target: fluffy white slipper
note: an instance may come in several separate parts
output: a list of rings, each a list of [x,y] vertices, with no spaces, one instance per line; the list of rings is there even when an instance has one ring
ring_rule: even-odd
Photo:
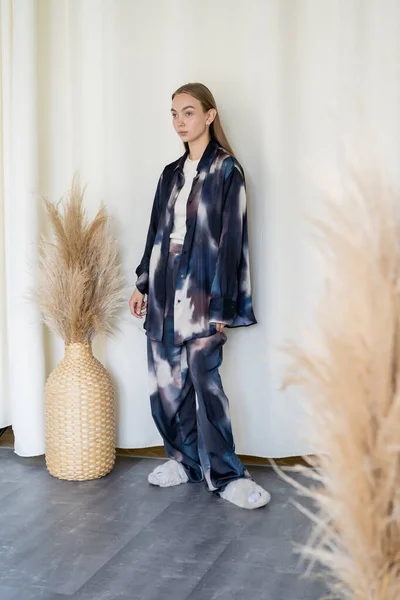
[[[156,467],[148,476],[148,483],[161,487],[171,487],[188,482],[188,477],[182,465],[178,462],[174,460],[170,460]]]
[[[223,491],[218,493],[222,498],[242,508],[249,509],[255,509],[267,505],[271,498],[269,493],[252,480],[245,478],[240,478],[229,483]]]

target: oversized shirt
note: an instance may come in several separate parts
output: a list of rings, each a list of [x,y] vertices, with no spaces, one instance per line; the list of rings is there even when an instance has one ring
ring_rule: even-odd
[[[212,138],[201,157],[187,202],[186,217],[186,232],[180,258],[175,292],[174,313],[174,345],[181,345],[189,339],[209,336],[215,333],[215,323],[223,323],[228,327],[248,326],[256,323],[252,305],[248,241],[246,194],[243,170],[236,159]],[[144,326],[148,337],[157,341],[162,341],[166,298],[166,270],[168,262],[170,235],[173,227],[174,205],[184,182],[183,166],[188,155],[188,150],[179,159],[166,166],[159,179],[152,209],[144,254],[136,272],[136,288],[148,296],[147,313]]]

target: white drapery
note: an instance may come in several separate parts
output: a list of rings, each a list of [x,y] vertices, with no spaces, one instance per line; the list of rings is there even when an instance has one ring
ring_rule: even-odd
[[[315,301],[323,276],[313,259],[303,231],[302,216],[312,213],[319,198],[317,191],[326,167],[340,170],[346,137],[368,129],[389,174],[398,182],[400,133],[400,4],[395,0],[207,0],[201,3],[176,0],[173,5],[161,0],[0,0],[1,12],[0,265],[0,427],[13,424],[18,455],[29,456],[44,453],[43,389],[46,378],[63,354],[63,343],[42,328],[38,308],[24,298],[37,277],[37,241],[47,228],[38,192],[57,200],[69,187],[73,173],[78,170],[88,187],[85,201],[90,216],[104,198],[118,233],[129,298],[135,279],[134,270],[142,254],[155,186],[163,166],[180,155],[182,148],[171,127],[169,115],[171,92],[186,81],[202,81],[215,93],[225,131],[247,175],[250,243],[255,311],[259,324],[246,330],[229,331],[221,375],[230,401],[237,452],[261,456],[298,455],[309,451],[302,435],[313,422],[304,418],[303,399],[296,390],[283,393],[280,389],[283,362],[278,346],[288,338],[301,338],[303,325],[312,322]],[[161,444],[149,410],[145,335],[126,307],[120,330],[113,341],[95,343],[95,354],[106,363],[116,383],[118,414],[118,446],[135,448]]]

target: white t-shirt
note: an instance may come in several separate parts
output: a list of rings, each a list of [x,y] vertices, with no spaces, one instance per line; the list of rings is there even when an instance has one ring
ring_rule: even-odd
[[[183,243],[186,232],[186,213],[187,201],[192,187],[193,179],[196,175],[198,166],[200,159],[196,160],[191,160],[187,157],[184,164],[183,169],[185,180],[184,184],[180,191],[175,203],[174,212],[174,222],[173,229],[170,235],[170,238]]]

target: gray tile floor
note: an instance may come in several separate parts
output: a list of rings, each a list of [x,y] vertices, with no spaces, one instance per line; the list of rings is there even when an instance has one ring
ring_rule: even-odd
[[[7,600],[173,600],[318,600],[327,592],[320,580],[303,578],[296,555],[292,552],[292,541],[303,543],[309,531],[308,522],[289,501],[295,494],[269,467],[248,467],[256,480],[271,492],[272,500],[267,507],[253,512],[239,509],[208,493],[202,484],[184,485],[169,489],[154,488],[147,483],[146,475],[160,461],[119,457],[113,472],[101,480],[77,483],[57,480],[48,474],[43,457],[21,459],[10,448],[0,448],[0,600]]]

